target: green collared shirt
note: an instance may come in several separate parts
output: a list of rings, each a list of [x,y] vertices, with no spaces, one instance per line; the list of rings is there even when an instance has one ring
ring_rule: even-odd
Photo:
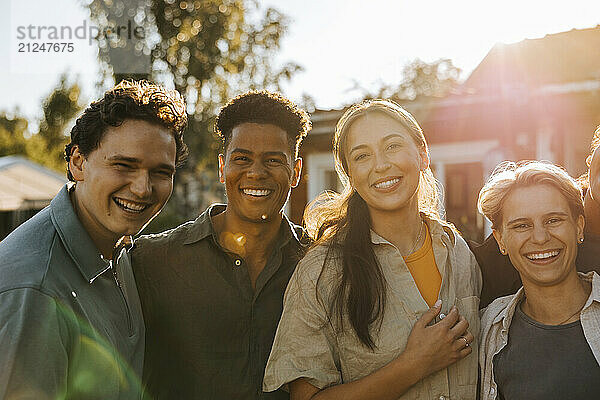
[[[288,394],[282,391],[268,394],[262,393],[262,378],[283,305],[283,294],[290,277],[303,253],[301,228],[292,224],[284,216],[277,241],[253,289],[244,258],[227,251],[220,246],[210,217],[224,211],[225,205],[216,205],[211,207],[194,221],[182,225],[170,231],[137,239],[132,254],[133,264],[147,327],[145,377],[149,392],[154,398],[215,400],[256,399],[288,399]]]
[[[111,268],[111,262],[104,260],[75,214],[66,185],[52,201],[50,205],[10,234],[0,245],[0,399],[93,399],[104,400],[140,398],[140,376],[143,363],[144,329],[139,299],[130,265],[122,262],[118,269]],[[123,249],[119,257],[127,253]]]

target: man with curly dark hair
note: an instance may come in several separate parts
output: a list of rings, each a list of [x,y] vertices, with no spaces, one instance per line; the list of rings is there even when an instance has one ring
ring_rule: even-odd
[[[11,233],[0,245],[0,390],[0,399],[139,399],[142,393],[140,382],[143,363],[145,332],[139,299],[131,266],[126,263],[112,263],[126,254],[126,246],[116,246],[124,238],[137,233],[161,210],[171,194],[175,169],[185,158],[187,151],[182,135],[187,122],[185,103],[179,93],[148,82],[124,81],[105,93],[103,98],[91,104],[77,120],[71,132],[71,141],[66,147],[67,175],[70,181],[45,209]]]
[[[223,144],[223,152],[218,157],[220,182],[225,185],[228,203],[212,205],[194,221],[158,235],[143,237],[137,240],[132,259],[148,333],[144,375],[149,394],[156,399],[244,399],[288,399],[287,392],[262,393],[262,379],[282,307],[283,293],[307,242],[302,229],[289,221],[282,211],[291,189],[297,185],[300,178],[302,162],[298,155],[299,146],[311,127],[307,113],[280,95],[263,91],[246,93],[230,101],[219,113],[215,129]]]

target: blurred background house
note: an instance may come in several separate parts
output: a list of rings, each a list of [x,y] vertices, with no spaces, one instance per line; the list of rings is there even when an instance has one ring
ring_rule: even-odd
[[[586,170],[585,162],[593,132],[600,122],[600,26],[548,35],[539,39],[526,40],[510,45],[499,44],[494,46],[466,80],[450,94],[441,98],[427,98],[400,102],[421,124],[430,147],[431,164],[435,175],[445,188],[445,203],[447,218],[469,239],[480,240],[491,231],[488,222],[477,211],[476,203],[479,190],[495,166],[502,160],[519,160],[534,159],[547,160],[563,166],[575,178]],[[335,173],[331,147],[335,124],[346,109],[333,110],[316,110],[312,115],[313,129],[307,138],[301,153],[304,160],[304,174],[300,185],[292,193],[289,210],[292,219],[300,223],[305,205],[324,190],[340,190],[340,184]]]
[[[12,230],[49,204],[51,200],[65,183],[67,179],[55,172],[19,156],[0,157],[0,240],[7,236]]]

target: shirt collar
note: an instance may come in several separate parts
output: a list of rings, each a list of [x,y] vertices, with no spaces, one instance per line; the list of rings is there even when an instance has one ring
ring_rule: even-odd
[[[509,327],[517,306],[521,302],[525,295],[523,287],[521,287],[508,304],[496,317],[493,322],[493,325],[502,321],[503,328],[507,330]],[[592,289],[589,297],[584,306],[582,311],[589,307],[593,301],[600,302],[600,276],[594,271],[586,273],[578,272],[580,278],[592,283]]]
[[[584,306],[583,310],[587,309],[593,302],[600,302],[600,277],[597,272],[593,271],[584,274],[580,272],[580,277],[586,280],[591,282],[592,286],[591,292],[589,297]]]
[[[226,208],[226,204],[217,203],[209,206],[192,224],[186,235],[184,242],[184,245],[192,244],[204,239],[209,236],[215,236],[215,232],[211,217],[222,213]]]
[[[184,245],[192,244],[204,239],[209,236],[213,236],[216,241],[216,232],[213,225],[211,217],[215,216],[225,211],[227,204],[216,203],[211,205],[194,221],[185,238]],[[293,237],[296,242],[301,244],[307,241],[306,235],[301,227],[295,224],[288,219],[286,215],[282,213],[283,220],[281,225],[279,239],[278,238],[279,247],[284,247]]]
[[[75,212],[69,196],[69,188],[66,184],[54,198],[50,204],[51,218],[57,232],[67,252],[73,260],[86,280],[91,283],[100,275],[110,268],[110,264],[109,260],[105,260],[101,257],[100,253],[87,232],[81,223]]]
[[[456,241],[455,234],[453,230],[451,225],[445,223],[431,218],[422,213],[421,213],[424,223],[426,223],[433,241],[437,238],[439,238],[443,241],[450,241],[453,247]],[[371,242],[374,244],[392,244],[372,230],[370,230],[371,236]]]

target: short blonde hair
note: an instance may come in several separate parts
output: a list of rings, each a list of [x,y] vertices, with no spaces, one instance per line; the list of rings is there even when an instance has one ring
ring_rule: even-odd
[[[517,163],[506,161],[497,166],[480,192],[478,200],[478,210],[492,222],[492,228],[498,230],[502,224],[502,208],[505,200],[509,193],[516,188],[542,184],[551,185],[560,191],[567,201],[573,217],[576,218],[580,215],[584,215],[583,199],[582,190],[575,180],[562,168],[548,162],[536,161],[528,161]]]

